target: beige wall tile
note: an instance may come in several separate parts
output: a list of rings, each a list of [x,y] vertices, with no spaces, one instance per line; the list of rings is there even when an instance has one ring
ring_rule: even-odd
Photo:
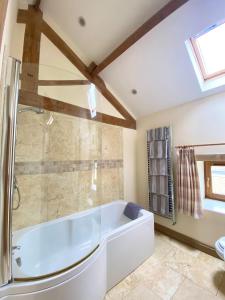
[[[33,112],[24,112],[18,114],[18,131],[16,151],[16,162],[69,161],[104,160],[112,160],[123,159],[123,145],[122,128],[84,119],[77,118],[61,114],[46,111],[44,114],[37,114]],[[33,175],[17,175],[19,185],[22,199],[20,208],[13,213],[13,226],[14,230],[22,228],[64,216],[100,205],[118,199],[123,199],[123,168],[112,166],[101,166],[96,172],[94,168],[81,171],[73,169],[68,172],[58,169],[58,173],[40,174],[35,174],[35,164],[34,166]],[[43,172],[43,168],[39,167],[39,172]],[[59,163],[57,168],[61,168]]]
[[[74,204],[73,191],[73,173],[67,172],[63,172],[65,173],[49,174],[45,175],[46,179],[47,193],[46,197],[47,207],[47,219],[50,220],[69,215],[75,212]]]
[[[66,117],[59,114],[54,114],[53,116],[54,120],[51,126],[46,129],[47,141],[46,149],[47,153],[46,156],[46,160],[74,160],[79,159],[79,122],[77,118],[71,119],[73,118]]]
[[[87,160],[91,159],[94,160],[101,159],[102,157],[101,149],[102,137],[101,131],[102,124],[97,122],[91,121],[84,119],[79,119],[79,142],[78,146],[79,150],[79,159],[83,160]]]
[[[47,208],[45,198],[47,190],[46,183],[44,176],[40,175],[35,175],[23,176],[23,175],[17,177],[19,188],[20,186],[21,198],[21,203],[18,209],[13,211],[13,216],[12,220],[13,226],[13,230],[21,229],[22,228],[40,223],[41,223],[47,220]],[[17,193],[15,191],[14,198],[15,204],[17,203],[18,199]]]
[[[123,147],[122,140],[123,142],[122,133],[122,128],[110,125],[108,125],[102,124],[102,159],[123,159],[123,150],[122,152]],[[120,141],[120,143],[117,142]]]
[[[116,200],[123,199],[123,182],[121,179],[121,172],[119,168],[113,168],[111,169],[102,169],[101,172],[101,191],[102,203],[107,203],[111,201]]]
[[[41,114],[37,114],[33,112],[25,112],[21,113],[18,113],[17,129],[16,152],[16,161],[39,161],[44,159],[44,146],[45,142],[44,127],[43,128],[44,120],[44,116]]]

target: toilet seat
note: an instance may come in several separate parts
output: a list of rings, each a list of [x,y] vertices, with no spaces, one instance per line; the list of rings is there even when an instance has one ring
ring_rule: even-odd
[[[221,237],[220,239],[216,241],[215,246],[216,251],[219,257],[223,259],[223,260],[225,259],[224,255],[225,243],[225,237]]]
[[[224,249],[225,247],[225,237],[220,238],[218,241],[218,245],[219,243],[220,247]]]

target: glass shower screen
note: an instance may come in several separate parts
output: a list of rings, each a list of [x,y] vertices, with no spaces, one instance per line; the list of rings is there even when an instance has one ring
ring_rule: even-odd
[[[12,263],[14,280],[21,281],[42,278],[57,274],[78,264],[95,251],[100,241],[101,218],[99,206],[101,197],[100,180],[98,163],[101,158],[101,126],[100,118],[96,121],[96,110],[101,111],[100,102],[96,94],[95,87],[91,84],[77,72],[66,71],[59,68],[43,65],[39,65],[39,82],[21,82],[20,103],[18,109],[15,172],[15,187],[12,224],[13,228]],[[35,69],[35,66],[25,66],[29,69]],[[36,84],[37,93],[34,92]]]

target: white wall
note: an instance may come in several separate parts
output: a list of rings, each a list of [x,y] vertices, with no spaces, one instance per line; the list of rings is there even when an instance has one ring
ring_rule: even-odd
[[[143,206],[148,207],[148,193],[147,170],[146,130],[157,127],[166,126],[171,125],[173,134],[173,145],[212,143],[225,142],[225,93],[222,93],[167,110],[149,115],[138,120],[137,145],[137,178],[138,200]],[[157,216],[155,218],[156,222],[200,241],[209,245],[213,245],[216,239],[225,234],[225,215],[220,214],[207,211],[204,211],[204,215],[202,219],[196,220],[190,217],[182,215],[178,215],[176,226],[171,226],[171,221]],[[225,147],[209,147],[207,148],[197,148],[195,152],[199,154],[212,153],[225,153]]]

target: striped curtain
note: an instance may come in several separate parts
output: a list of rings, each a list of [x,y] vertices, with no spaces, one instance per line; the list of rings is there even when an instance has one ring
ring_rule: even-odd
[[[202,205],[200,193],[200,186],[198,173],[194,149],[190,147],[183,148],[179,148],[177,152],[177,190],[178,210],[182,213],[191,216],[195,218],[200,218],[202,215]]]
[[[173,179],[172,175],[171,154],[171,146],[170,139],[171,141],[170,130],[169,126],[160,128],[152,129],[147,131],[147,141],[148,163],[148,172],[149,194],[149,203],[150,211],[161,216],[172,219],[175,224],[174,196],[173,193]]]

